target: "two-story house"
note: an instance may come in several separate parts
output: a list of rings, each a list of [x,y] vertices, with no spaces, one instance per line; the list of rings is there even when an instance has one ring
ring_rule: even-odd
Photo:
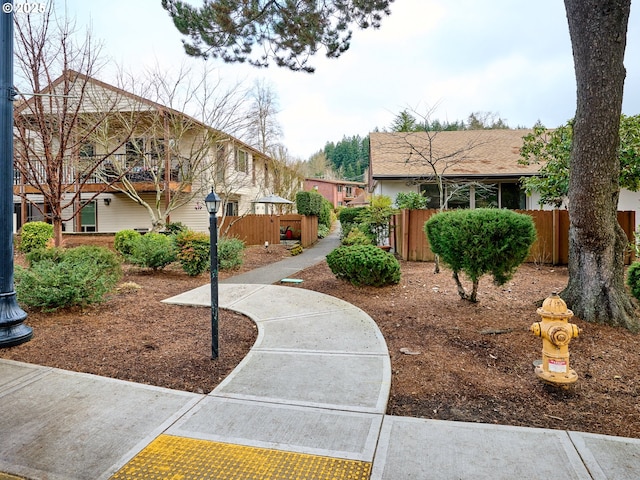
[[[179,222],[196,231],[208,231],[208,215],[203,200],[212,187],[224,202],[218,216],[243,214],[254,209],[253,200],[275,191],[277,180],[275,160],[230,135],[209,126],[185,114],[93,78],[67,70],[41,93],[15,106],[14,213],[16,229],[29,220],[51,220],[49,201],[53,190],[59,192],[62,208],[63,230],[69,232],[116,232],[123,229],[157,230],[168,222]],[[56,179],[48,165],[63,162]]]

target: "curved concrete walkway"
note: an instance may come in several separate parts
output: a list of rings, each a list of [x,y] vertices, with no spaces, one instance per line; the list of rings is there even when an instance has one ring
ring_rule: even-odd
[[[249,354],[223,382],[195,409],[166,433],[212,440],[237,442],[248,445],[372,462],[389,394],[391,374],[389,357],[385,341],[374,321],[362,310],[339,299],[307,290],[270,285],[222,284],[219,291],[219,306],[245,314],[255,322],[258,328],[258,339]],[[209,285],[166,300],[170,303],[189,305],[210,305]]]

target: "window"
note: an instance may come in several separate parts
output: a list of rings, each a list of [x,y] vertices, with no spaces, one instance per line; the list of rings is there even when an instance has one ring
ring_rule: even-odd
[[[225,144],[216,144],[216,160],[215,171],[216,181],[222,184],[225,180],[226,151]]]
[[[96,202],[90,202],[84,203],[80,214],[81,224],[81,232],[96,232]]]
[[[352,187],[350,186],[346,186],[346,197],[352,197]]]
[[[500,183],[475,184],[472,186],[461,184],[454,184],[445,186],[445,198],[449,196],[446,206],[447,209],[462,208],[503,208],[515,210],[522,210],[526,209],[526,194],[518,182],[504,182]],[[439,190],[437,184],[430,183],[420,185],[420,193],[424,196],[429,199],[426,208],[436,209],[439,208]]]
[[[249,159],[248,152],[240,149],[236,149],[235,154],[236,166],[236,170],[239,172],[248,173]]]
[[[337,187],[337,191],[338,193],[342,193],[343,191],[343,185],[338,185]]]
[[[228,201],[226,205],[225,215],[228,216],[238,216],[238,202],[236,201]]]
[[[497,208],[499,204],[498,201],[499,184],[478,184],[474,186],[474,197],[475,203],[474,208]]]
[[[40,203],[38,204],[40,208],[35,205],[31,203],[27,203],[27,222],[40,221],[46,221],[42,211],[44,211],[44,204]]]
[[[440,192],[437,184],[421,184],[420,187],[420,193],[429,200],[427,203],[426,208],[431,209],[436,209],[440,208]]]
[[[95,155],[95,146],[91,143],[85,143],[80,146],[79,153],[79,157],[82,158],[87,158],[94,157]]]
[[[526,209],[526,192],[520,187],[519,183],[501,183],[501,208],[514,209]]]
[[[466,185],[460,185],[454,184],[447,186],[447,208],[450,209],[470,208],[470,186]]]

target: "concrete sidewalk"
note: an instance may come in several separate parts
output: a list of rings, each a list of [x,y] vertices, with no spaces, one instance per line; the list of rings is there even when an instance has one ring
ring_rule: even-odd
[[[129,479],[348,479],[364,480],[441,479],[640,479],[640,440],[562,431],[385,416],[391,376],[390,363],[386,343],[375,323],[365,312],[337,298],[298,288],[245,282],[220,284],[220,306],[247,314],[258,326],[258,338],[250,353],[215,390],[206,396],[4,360],[0,360],[0,471],[32,479],[64,480]],[[170,303],[210,306],[209,285],[166,300]],[[269,278],[278,281],[293,274],[291,262],[270,266]],[[335,241],[335,236],[304,253]]]
[[[325,238],[319,240],[316,244],[309,248],[303,250],[301,254],[289,257],[273,264],[258,268],[242,274],[230,277],[219,282],[222,283],[247,284],[274,284],[304,269],[317,264],[325,260],[325,256],[340,245],[340,231],[338,227]]]

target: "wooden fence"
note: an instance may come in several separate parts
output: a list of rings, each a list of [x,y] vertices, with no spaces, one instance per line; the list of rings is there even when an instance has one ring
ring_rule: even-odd
[[[318,239],[318,216],[306,216],[295,214],[280,215],[281,239],[283,234],[286,240],[286,228],[289,227],[291,229],[293,238],[299,240],[302,247],[305,248],[315,243]]]
[[[527,262],[544,263],[558,265],[568,264],[569,236],[569,218],[567,210],[525,210],[516,212],[529,215],[533,218],[537,232],[537,239],[531,249]],[[393,217],[391,223],[392,230],[391,239],[391,245],[402,259],[412,261],[434,261],[434,256],[430,249],[423,227],[425,222],[438,210],[403,210]],[[618,221],[625,232],[630,243],[634,242],[635,220],[635,211],[618,211]],[[631,254],[624,261],[628,264],[633,259]]]
[[[295,214],[286,215],[246,215],[241,217],[235,216],[226,216],[220,230],[222,234],[231,237],[235,237],[244,241],[246,245],[264,245],[265,241],[271,244],[279,244],[283,240],[287,239],[287,226],[291,232],[290,239],[299,240],[304,249],[317,241],[318,221],[316,216],[306,216]]]

